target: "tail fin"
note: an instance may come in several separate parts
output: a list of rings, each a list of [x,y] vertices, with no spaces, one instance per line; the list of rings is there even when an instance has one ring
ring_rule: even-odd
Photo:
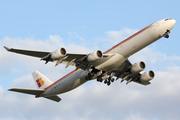
[[[47,87],[53,83],[52,81],[51,81],[46,77],[38,71],[36,69],[36,71],[32,73],[32,75],[35,81],[35,83],[37,87],[37,88],[42,89],[46,88]]]

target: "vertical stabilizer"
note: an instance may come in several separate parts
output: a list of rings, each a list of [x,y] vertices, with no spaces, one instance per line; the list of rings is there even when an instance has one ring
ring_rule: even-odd
[[[51,81],[46,77],[38,71],[36,69],[36,71],[32,73],[32,75],[35,81],[35,83],[37,87],[37,88],[42,89],[46,88],[47,87],[53,83],[52,81]]]

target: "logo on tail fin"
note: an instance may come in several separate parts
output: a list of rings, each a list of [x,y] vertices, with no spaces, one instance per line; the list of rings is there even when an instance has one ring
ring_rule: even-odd
[[[40,78],[36,80],[37,84],[39,88],[44,85],[44,80],[41,79],[43,78]]]

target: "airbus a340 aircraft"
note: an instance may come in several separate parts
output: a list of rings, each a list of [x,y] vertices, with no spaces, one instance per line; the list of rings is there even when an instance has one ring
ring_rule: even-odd
[[[100,82],[104,81],[105,84],[110,85],[112,81],[113,83],[115,76],[117,81],[117,79],[121,78],[121,82],[127,81],[127,84],[133,81],[134,82],[144,85],[150,84],[149,81],[153,79],[155,75],[153,71],[151,70],[142,74],[140,72],[145,69],[146,64],[142,61],[133,64],[132,65],[128,59],[129,55],[130,56],[152,43],[159,39],[163,37],[168,38],[171,31],[176,22],[174,19],[166,18],[153,23],[138,32],[104,52],[97,50],[91,53],[83,54],[67,53],[65,48],[60,48],[53,52],[47,52],[26,50],[10,48],[3,46],[8,51],[17,53],[31,56],[40,58],[40,59],[45,61],[45,65],[49,62],[55,62],[56,67],[59,63],[66,64],[66,67],[70,66],[74,66],[77,68],[71,72],[55,82],[54,83],[47,78],[38,71],[33,72],[32,75],[34,79],[38,89],[34,89],[14,88],[8,90],[18,92],[35,95],[36,98],[42,97],[50,99],[58,102],[62,99],[56,95],[67,92],[77,87],[90,80],[96,79]]]

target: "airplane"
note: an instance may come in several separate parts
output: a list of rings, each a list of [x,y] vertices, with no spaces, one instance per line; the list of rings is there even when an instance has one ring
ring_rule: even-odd
[[[126,85],[131,82],[135,82],[144,85],[149,85],[151,80],[154,78],[155,74],[152,70],[142,73],[146,66],[146,64],[142,61],[133,64],[127,59],[132,55],[147,46],[154,42],[163,37],[165,38],[169,38],[169,35],[176,22],[174,19],[168,18],[160,20],[149,25],[143,29],[121,42],[117,44],[108,50],[104,52],[97,50],[91,53],[83,54],[71,53],[67,53],[65,48],[60,48],[53,52],[36,51],[19,49],[9,48],[5,46],[4,47],[7,51],[16,53],[35,57],[39,58],[45,62],[46,65],[49,62],[56,62],[55,66],[62,64],[66,64],[66,68],[69,66],[75,66],[76,68],[71,72],[55,82],[51,81],[38,71],[33,72],[32,75],[38,89],[16,88],[12,88],[8,90],[10,91],[19,92],[28,94],[35,95],[36,98],[42,97],[58,102],[62,99],[58,95],[69,91],[74,89],[86,82],[95,79],[99,82],[103,82],[109,86],[113,82],[121,77],[121,82],[127,81]]]

